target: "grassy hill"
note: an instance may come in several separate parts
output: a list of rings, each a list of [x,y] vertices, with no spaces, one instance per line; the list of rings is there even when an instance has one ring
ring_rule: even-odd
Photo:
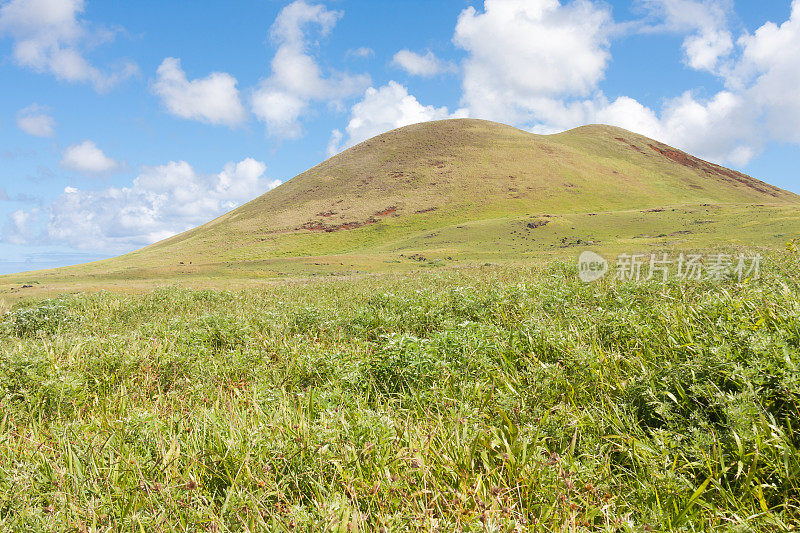
[[[549,256],[572,257],[580,246],[611,252],[703,248],[711,246],[772,246],[800,231],[800,197],[740,173],[701,160],[653,140],[619,128],[593,125],[554,135],[535,135],[512,127],[481,120],[461,119],[416,124],[377,136],[323,162],[252,201],[204,225],[132,253],[91,264],[0,278],[0,293],[8,297],[23,284],[35,285],[26,294],[67,290],[76,287],[148,287],[158,283],[233,284],[280,277],[411,270],[452,265],[528,262]]]

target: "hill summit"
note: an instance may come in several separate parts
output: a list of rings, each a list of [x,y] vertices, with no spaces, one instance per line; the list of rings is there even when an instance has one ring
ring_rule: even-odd
[[[677,203],[798,201],[795,195],[741,173],[699,159],[658,142],[619,128],[599,125],[584,126],[558,135],[535,135],[503,124],[471,119],[455,119],[411,125],[379,135],[333,157],[245,205],[205,225],[163,242],[160,246],[174,246],[219,234],[243,239],[289,233],[346,231],[376,223],[389,217],[397,219],[444,216],[465,220],[518,213],[645,208]]]

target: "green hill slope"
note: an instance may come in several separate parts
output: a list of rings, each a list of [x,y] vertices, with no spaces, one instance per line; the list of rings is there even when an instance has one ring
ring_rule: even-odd
[[[284,275],[417,268],[435,261],[514,261],[585,245],[611,249],[685,246],[776,244],[800,228],[800,197],[745,175],[708,163],[648,138],[616,127],[593,125],[546,137],[488,121],[462,119],[424,123],[405,127],[377,136],[325,161],[254,200],[202,226],[124,256],[77,267],[6,277],[6,284],[29,278],[45,283],[90,280],[99,281],[203,278],[246,279]]]

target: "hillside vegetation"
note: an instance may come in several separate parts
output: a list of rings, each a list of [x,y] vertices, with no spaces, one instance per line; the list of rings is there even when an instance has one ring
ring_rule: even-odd
[[[416,124],[380,135],[333,157],[258,198],[202,226],[124,256],[86,265],[0,278],[0,296],[13,300],[87,288],[138,289],[174,283],[200,287],[229,287],[297,277],[414,271],[425,268],[472,266],[486,263],[527,264],[555,257],[575,257],[577,248],[588,247],[606,252],[704,249],[715,246],[775,246],[800,232],[800,197],[748,176],[714,165],[632,132],[608,126],[587,126],[556,135],[537,135],[492,122],[463,119]]]
[[[0,330],[0,530],[11,531],[258,531],[267,530],[436,531],[646,531],[651,530],[790,531],[800,523],[800,263],[795,251],[769,256],[761,279],[635,284],[608,279],[592,285],[579,283],[573,264],[555,262],[543,267],[434,271],[357,280],[291,283],[235,292],[170,288],[136,296],[102,293],[68,296],[21,308],[4,317]]]

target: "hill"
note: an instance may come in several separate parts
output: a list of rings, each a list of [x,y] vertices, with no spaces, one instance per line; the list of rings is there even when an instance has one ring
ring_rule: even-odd
[[[235,282],[295,275],[373,272],[458,264],[528,261],[545,255],[576,255],[574,248],[587,246],[612,252],[716,246],[768,246],[781,243],[800,228],[800,197],[746,175],[707,162],[656,141],[616,127],[592,125],[553,135],[536,135],[508,126],[481,120],[463,119],[423,123],[401,128],[373,138],[327,160],[252,201],[204,225],[132,253],[87,265],[3,277],[0,286],[5,292],[25,281],[36,282],[34,289],[60,290],[76,284],[107,286],[181,282]]]

